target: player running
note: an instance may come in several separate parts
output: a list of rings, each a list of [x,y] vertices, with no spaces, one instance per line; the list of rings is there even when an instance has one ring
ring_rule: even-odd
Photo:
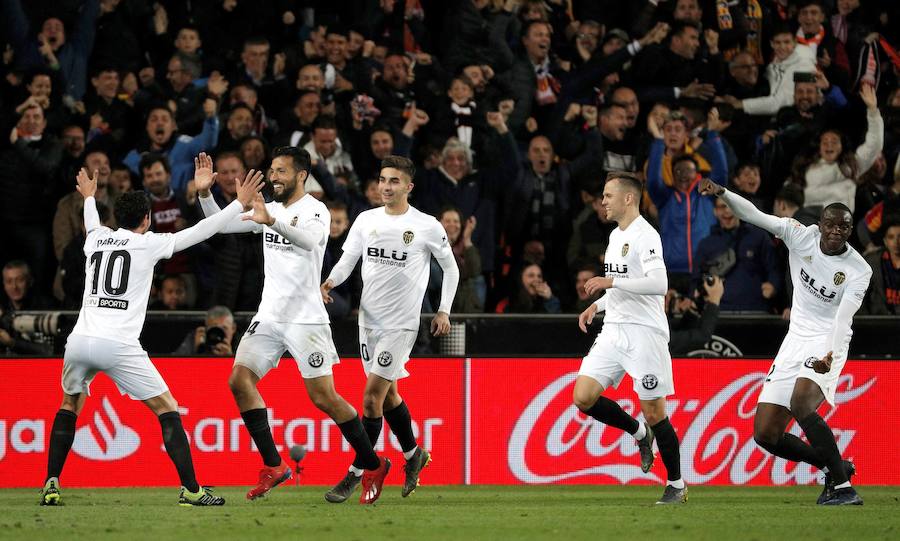
[[[390,461],[376,455],[355,409],[335,391],[331,365],[340,362],[333,343],[329,321],[319,289],[324,253],[330,226],[330,213],[324,204],[305,192],[304,184],[309,174],[310,156],[306,151],[295,147],[279,147],[274,150],[268,177],[274,186],[274,202],[265,203],[261,195],[257,195],[253,203],[253,212],[232,221],[222,232],[262,232],[265,280],[260,306],[238,347],[229,384],[246,427],[261,454],[264,463],[257,486],[248,491],[247,499],[256,499],[292,476],[292,469],[277,451],[269,425],[266,406],[256,384],[277,365],[286,349],[295,359],[311,401],[333,419],[357,455],[350,470],[363,474],[364,491],[359,503],[372,503],[379,497],[384,479],[390,468]],[[220,211],[209,191],[215,179],[211,157],[200,154],[195,181],[204,215],[213,215]]]
[[[825,399],[833,406],[838,379],[846,360],[852,332],[852,318],[862,304],[872,273],[871,268],[860,254],[847,243],[853,228],[852,213],[846,205],[835,202],[824,207],[818,225],[804,226],[791,218],[780,218],[762,213],[750,202],[720,186],[704,180],[701,186],[701,193],[719,196],[727,203],[737,217],[764,229],[783,240],[789,251],[789,268],[794,284],[789,330],[777,354],[761,391],[754,420],[754,438],[760,447],[777,456],[796,462],[806,462],[826,472],[825,487],[817,502],[824,505],[862,505],[863,501],[848,480],[855,472],[854,464],[842,460],[831,429],[816,411]],[[792,418],[796,419],[810,444],[785,431]]]
[[[213,495],[210,489],[199,485],[196,479],[189,446],[175,399],[138,341],[143,325],[156,263],[209,238],[245,209],[250,209],[254,197],[262,186],[261,176],[247,175],[243,182],[237,179],[237,197],[219,216],[205,219],[192,227],[173,234],[150,233],[150,200],[144,191],[126,192],[115,202],[114,213],[119,229],[113,230],[101,224],[94,197],[97,186],[97,171],[91,179],[83,169],[77,176],[77,189],[84,198],[86,280],[82,306],[75,326],[66,343],[62,376],[63,400],[52,427],[49,447],[47,476],[40,500],[41,505],[59,505],[61,497],[59,479],[68,453],[74,440],[77,417],[84,405],[91,381],[98,372],[103,372],[114,381],[121,393],[145,403],[160,421],[165,448],[176,468],[182,486],[178,504],[184,506],[216,506],[225,504],[223,498]]]
[[[431,323],[431,333],[436,336],[446,335],[450,329],[449,313],[459,281],[459,272],[444,229],[434,217],[423,213],[408,204],[415,170],[413,162],[405,157],[389,156],[382,161],[378,189],[385,206],[362,212],[353,223],[343,248],[343,255],[321,287],[322,295],[326,302],[332,302],[328,292],[346,280],[361,256],[363,287],[359,316],[359,338],[362,361],[367,380],[363,398],[364,410],[363,422],[370,441],[374,446],[381,434],[383,417],[397,438],[406,460],[405,479],[401,494],[405,498],[416,489],[420,472],[431,460],[429,452],[418,446],[412,429],[410,413],[398,390],[398,380],[410,376],[405,367],[418,333],[421,308],[429,277],[431,255],[434,255],[444,272],[439,309]],[[328,501],[338,503],[345,501],[360,482],[358,474],[351,471],[325,496]]]
[[[592,278],[584,286],[589,295],[606,290],[606,294],[579,315],[579,326],[584,333],[598,311],[606,310],[603,327],[580,367],[573,394],[574,403],[583,412],[601,422],[628,432],[637,440],[641,458],[641,470],[646,474],[654,462],[652,443],[656,440],[667,471],[667,483],[663,495],[656,504],[686,503],[688,490],[680,474],[679,440],[666,414],[666,396],[674,393],[672,363],[668,349],[669,329],[663,306],[668,283],[659,234],[639,213],[643,185],[634,174],[613,171],[607,177],[601,201],[608,219],[617,222],[618,227],[611,232],[604,260],[605,276]],[[605,389],[618,386],[626,373],[631,377],[645,421],[641,423],[624,411],[617,402],[601,396]]]

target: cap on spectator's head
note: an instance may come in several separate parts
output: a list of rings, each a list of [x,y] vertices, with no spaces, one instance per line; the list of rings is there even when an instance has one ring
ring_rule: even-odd
[[[816,73],[810,72],[794,72],[793,77],[793,83],[816,83]]]
[[[623,30],[618,28],[614,28],[607,32],[603,37],[602,43],[605,44],[612,39],[615,38],[619,39],[625,43],[628,43],[630,40],[629,35]]]

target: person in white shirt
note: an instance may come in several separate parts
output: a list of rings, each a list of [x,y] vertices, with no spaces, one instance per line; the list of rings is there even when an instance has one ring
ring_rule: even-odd
[[[818,225],[804,226],[795,220],[767,215],[739,196],[704,179],[701,186],[702,194],[720,196],[740,219],[763,228],[782,240],[789,250],[789,268],[794,284],[789,330],[766,377],[759,399],[754,420],[754,439],[760,447],[775,455],[793,461],[810,463],[826,472],[825,488],[816,503],[827,505],[862,505],[862,500],[848,481],[855,472],[855,465],[842,459],[831,429],[816,411],[825,400],[834,407],[836,389],[841,371],[846,361],[852,332],[852,318],[862,303],[873,272],[862,256],[847,243],[853,228],[852,214],[844,203],[833,203],[824,207]],[[793,418],[803,430],[810,444],[784,431]]]
[[[66,343],[62,376],[63,402],[54,420],[49,446],[47,475],[40,502],[43,506],[60,504],[59,477],[74,439],[77,417],[83,407],[93,379],[98,372],[104,372],[117,386],[121,393],[145,403],[158,418],[162,429],[164,445],[177,470],[182,486],[179,502],[182,506],[224,505],[224,500],[199,485],[196,479],[188,441],[183,428],[176,400],[138,341],[145,318],[155,265],[160,261],[209,238],[250,205],[262,186],[261,178],[248,176],[242,181],[238,179],[236,199],[220,215],[173,234],[150,233],[150,200],[144,191],[124,193],[115,203],[114,212],[119,229],[113,230],[102,225],[96,208],[97,170],[90,178],[84,169],[77,176],[77,190],[84,198],[86,276],[83,303],[75,326]]]
[[[446,335],[450,329],[449,315],[459,280],[459,271],[443,226],[432,216],[423,213],[408,204],[415,169],[412,161],[405,157],[389,156],[382,160],[378,187],[384,206],[362,212],[353,223],[343,248],[343,255],[321,287],[322,295],[326,302],[331,302],[329,291],[347,280],[361,256],[363,287],[359,316],[359,336],[361,356],[367,379],[364,395],[364,424],[372,445],[378,442],[384,418],[397,438],[407,462],[402,496],[406,497],[416,489],[420,472],[431,460],[429,452],[418,446],[412,429],[410,413],[398,390],[398,380],[410,374],[404,369],[418,334],[422,302],[429,280],[431,256],[435,257],[443,271],[440,306],[431,323],[431,333],[436,336]],[[333,490],[328,499],[336,503],[344,501],[360,481],[349,474]]]
[[[359,503],[373,503],[379,497],[384,479],[390,468],[390,461],[377,456],[355,409],[335,391],[332,368],[339,360],[333,341],[328,317],[319,289],[324,253],[330,228],[330,213],[324,204],[304,191],[304,184],[309,174],[311,159],[307,151],[294,147],[279,147],[274,150],[268,177],[274,188],[274,201],[266,204],[260,194],[253,202],[253,211],[234,220],[222,232],[260,232],[263,245],[265,280],[260,305],[237,349],[229,385],[247,429],[256,444],[264,463],[257,485],[248,491],[247,499],[257,499],[292,476],[292,468],[278,453],[269,425],[265,403],[257,388],[258,382],[277,365],[286,349],[294,358],[311,401],[332,418],[357,454],[350,471],[363,475],[365,489]],[[215,179],[210,156],[200,155],[195,180],[203,213],[209,217],[219,210],[209,190]]]
[[[668,285],[660,235],[639,213],[643,184],[634,173],[610,172],[603,190],[602,203],[608,220],[617,222],[618,227],[611,232],[604,260],[605,276],[592,278],[585,283],[585,291],[591,296],[606,290],[605,295],[582,312],[579,318],[579,326],[584,333],[597,313],[605,310],[603,329],[582,362],[574,388],[573,401],[581,411],[603,423],[626,431],[635,437],[640,451],[642,472],[649,473],[654,460],[652,444],[656,439],[667,473],[667,485],[657,504],[677,504],[687,502],[687,488],[681,476],[679,440],[666,414],[666,396],[674,393],[671,357],[668,350],[669,328],[664,309],[664,298]],[[645,421],[641,423],[624,411],[618,403],[601,395],[606,388],[618,386],[626,373],[631,377]]]

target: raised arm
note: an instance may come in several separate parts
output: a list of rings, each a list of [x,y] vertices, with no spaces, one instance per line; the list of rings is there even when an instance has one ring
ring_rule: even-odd
[[[863,144],[858,147],[855,151],[859,174],[865,173],[873,164],[882,149],[884,141],[884,123],[877,106],[877,99],[874,89],[870,85],[864,84],[860,92],[860,95],[867,107],[867,132]]]
[[[76,189],[85,198],[83,211],[84,215],[85,228],[86,234],[102,226],[96,206],[95,194],[97,188],[98,172],[94,170],[93,177],[89,177],[86,169],[81,169],[76,177],[77,184]]]
[[[174,234],[175,243],[174,252],[180,251],[204,241],[216,233],[221,231],[241,213],[244,209],[248,208],[258,195],[263,185],[262,176],[249,177],[243,181],[237,180],[237,197],[222,211],[205,218],[192,227],[180,231]]]
[[[738,218],[766,230],[779,238],[783,237],[783,228],[784,224],[783,220],[775,216],[763,213],[759,210],[749,201],[738,195],[733,193],[708,179],[703,179],[701,182],[700,193],[704,195],[714,195],[723,199]]]
[[[213,172],[213,159],[205,153],[201,152],[194,160],[195,166],[194,184],[198,192],[198,199],[202,211],[205,217],[211,217],[221,211],[211,194],[210,189],[218,174]],[[218,231],[224,233],[235,233],[258,232],[263,228],[251,222],[247,222],[234,218]],[[262,179],[262,173],[251,169],[245,177],[245,182]],[[240,184],[240,179],[235,179],[236,183]]]

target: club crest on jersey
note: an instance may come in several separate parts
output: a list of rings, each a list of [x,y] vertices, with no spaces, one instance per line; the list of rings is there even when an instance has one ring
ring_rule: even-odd
[[[804,362],[804,366],[807,368],[813,369],[814,367],[814,363],[819,359],[815,357],[808,357]]]
[[[312,368],[317,368],[323,365],[324,359],[324,355],[320,352],[314,352],[308,356],[308,363]]]
[[[414,239],[414,235],[413,231],[408,230],[403,233],[402,238],[403,241],[405,245],[409,245],[413,240]]]
[[[383,367],[386,367],[390,365],[392,361],[392,354],[387,351],[383,351],[378,355],[377,360],[378,364]]]
[[[627,254],[629,250],[629,244],[627,243],[622,246],[621,255],[622,257],[626,257]]]
[[[841,284],[845,281],[846,275],[842,272],[836,272],[834,275],[833,279],[834,283],[836,286]]]
[[[296,226],[298,222],[298,216],[294,216],[291,221],[290,223],[291,227],[296,227]]]
[[[651,374],[646,374],[641,380],[642,385],[645,389],[650,390],[655,389],[658,385],[658,379],[655,375]]]

